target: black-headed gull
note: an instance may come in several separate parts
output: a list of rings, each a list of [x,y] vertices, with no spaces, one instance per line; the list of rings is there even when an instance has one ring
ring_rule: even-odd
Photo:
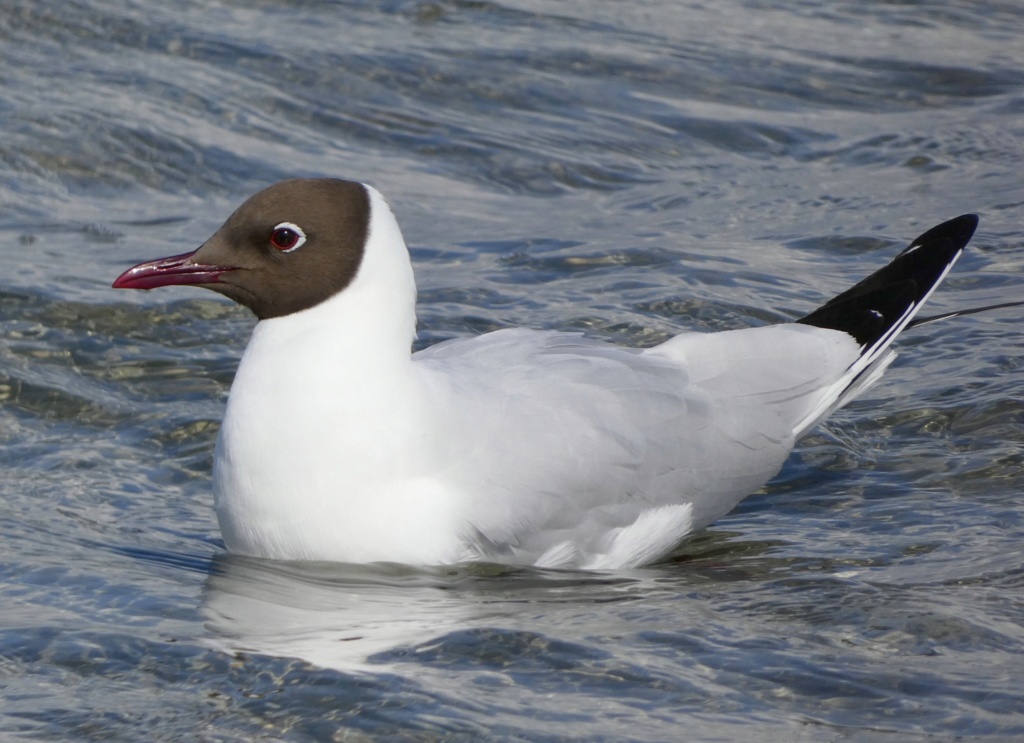
[[[236,373],[216,448],[214,467],[215,506],[225,543],[232,552],[279,559],[440,564],[480,560],[558,568],[610,569],[643,566],[666,556],[686,537],[725,514],[777,473],[800,436],[876,382],[895,355],[889,346],[949,271],[977,227],[976,215],[959,216],[926,232],[882,269],[797,322],[715,333],[684,333],[648,350],[625,348],[563,332],[510,329],[442,343],[413,354],[416,288],[408,249],[389,206],[375,188],[335,179],[301,179],[278,183],[248,199],[202,247],[191,253],[139,264],[116,279],[114,287],[143,289],[188,283],[214,290],[250,308],[259,319]]]

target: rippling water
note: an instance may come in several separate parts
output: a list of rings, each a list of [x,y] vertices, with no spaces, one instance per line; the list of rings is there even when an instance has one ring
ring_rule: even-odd
[[[280,565],[225,556],[211,507],[211,451],[229,384],[252,323],[246,312],[201,291],[113,292],[108,283],[132,262],[194,248],[251,192],[288,175],[335,175],[370,181],[388,195],[412,245],[421,289],[421,344],[514,324],[581,330],[642,346],[685,328],[713,330],[792,319],[886,261],[906,241],[940,220],[973,210],[983,215],[977,240],[932,304],[936,311],[1019,299],[1024,255],[1024,11],[1018,2],[453,2],[151,2],[0,0],[0,443],[0,738],[44,740],[369,740],[373,739],[812,740],[1024,737],[1024,342],[1015,310],[925,326],[908,335],[888,380],[802,443],[778,479],[656,569],[593,576],[474,566],[419,571],[398,566]]]

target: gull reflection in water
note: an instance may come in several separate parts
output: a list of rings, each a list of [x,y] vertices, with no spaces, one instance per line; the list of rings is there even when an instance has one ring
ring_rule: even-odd
[[[328,563],[285,563],[226,555],[216,557],[203,591],[203,610],[209,635],[203,642],[227,653],[255,653],[302,659],[320,667],[344,671],[381,671],[413,654],[433,649],[436,640],[463,630],[487,627],[543,633],[565,631],[566,610],[579,619],[580,605],[634,600],[650,591],[653,571],[628,574],[571,573],[479,564],[424,569],[392,564],[356,565]],[[579,627],[585,632],[596,627]]]

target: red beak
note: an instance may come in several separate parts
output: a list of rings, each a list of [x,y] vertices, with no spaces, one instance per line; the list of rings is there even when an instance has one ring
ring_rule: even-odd
[[[149,289],[170,285],[186,285],[218,283],[222,274],[235,269],[233,267],[210,265],[190,262],[197,251],[187,253],[142,263],[130,268],[118,277],[113,284],[113,288],[136,289]]]

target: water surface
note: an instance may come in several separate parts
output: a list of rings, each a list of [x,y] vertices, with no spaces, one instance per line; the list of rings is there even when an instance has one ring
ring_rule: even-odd
[[[387,3],[0,1],[0,460],[0,737],[16,740],[673,740],[898,740],[1024,737],[1024,382],[1019,312],[1009,311],[925,326],[908,335],[886,381],[802,442],[780,476],[660,567],[594,575],[473,566],[416,570],[401,566],[281,565],[226,556],[211,507],[210,456],[230,381],[253,322],[244,310],[196,289],[115,293],[109,282],[134,261],[186,251],[201,243],[247,195],[284,176],[327,175],[367,180],[388,196],[412,246],[420,288],[420,345],[512,325],[581,330],[619,342],[646,346],[684,329],[717,330],[793,319],[885,262],[908,240],[939,221],[972,210],[983,217],[974,245],[932,303],[935,311],[1019,299],[1024,255],[1024,73],[1021,65],[1024,12],[1016,2],[391,2]]]

